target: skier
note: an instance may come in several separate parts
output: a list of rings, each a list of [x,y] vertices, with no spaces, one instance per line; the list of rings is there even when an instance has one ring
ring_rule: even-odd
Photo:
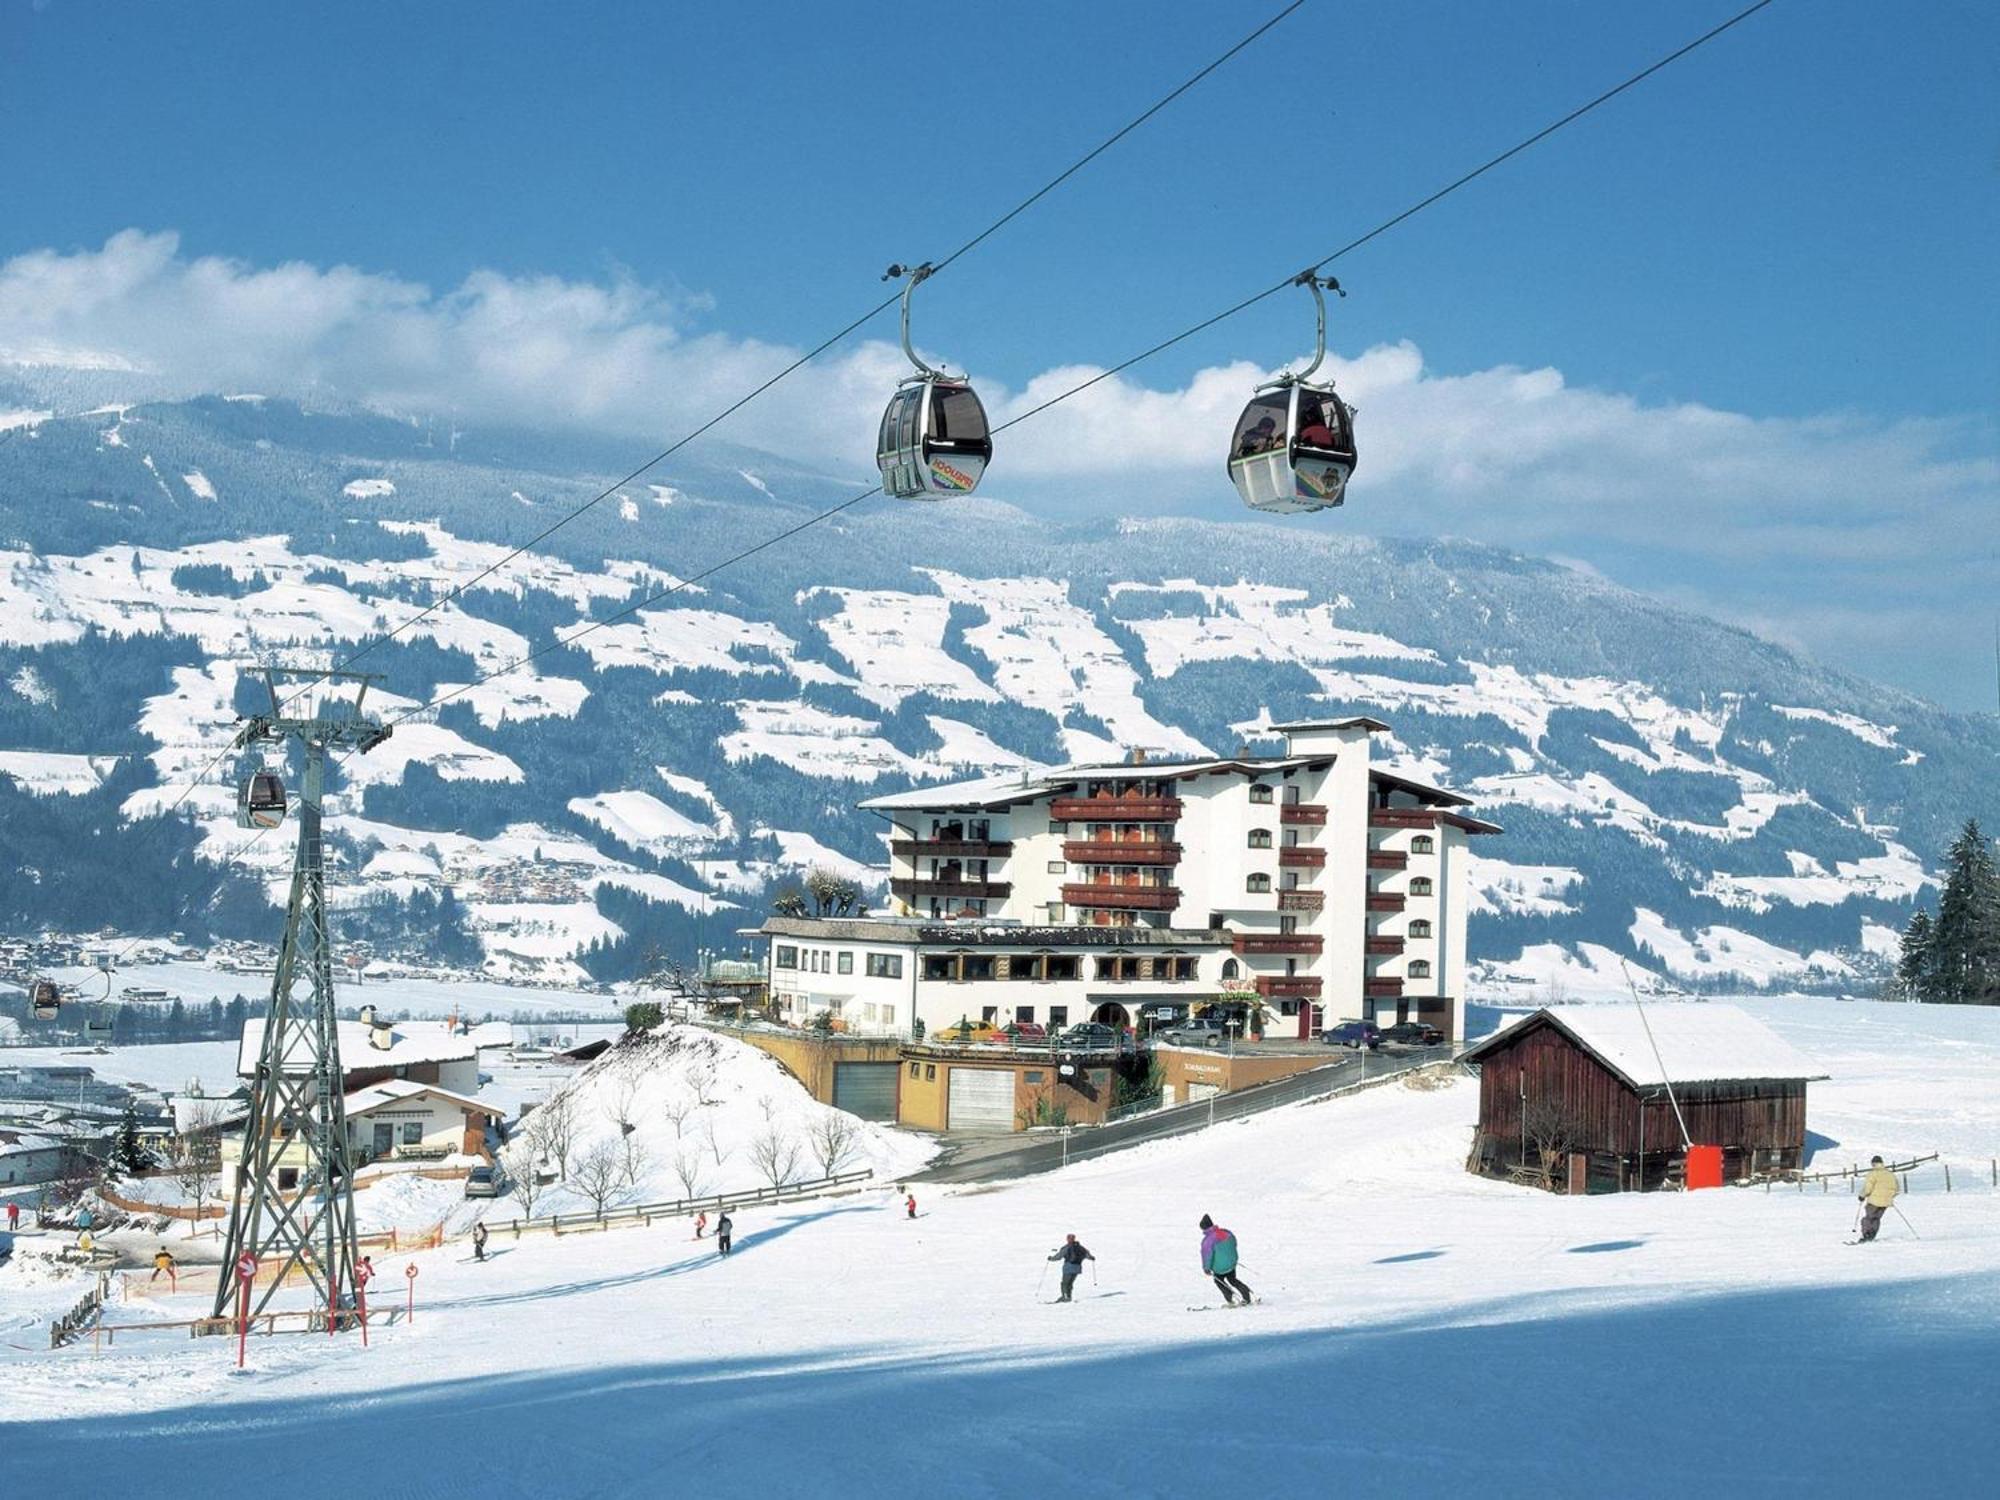
[[[10,1201],[6,1207],[8,1226],[10,1232],[18,1229],[20,1211],[18,1203]]]
[[[704,1237],[708,1221],[705,1211],[700,1211],[694,1222],[694,1239],[699,1240]]]
[[[913,1194],[908,1194],[905,1199],[906,1215],[909,1219],[914,1219],[917,1215],[916,1201]]]
[[[717,1254],[727,1257],[731,1252],[733,1225],[728,1213],[722,1212],[717,1220],[716,1231]]]
[[[1232,1232],[1215,1224],[1211,1217],[1203,1214],[1199,1227],[1205,1232],[1201,1244],[1201,1262],[1204,1273],[1209,1274],[1229,1305],[1236,1305],[1236,1293],[1241,1294],[1243,1304],[1247,1305],[1253,1300],[1251,1291],[1236,1274],[1238,1259],[1238,1244]]]
[[[1049,1262],[1062,1261],[1060,1296],[1056,1300],[1063,1302],[1071,1302],[1074,1283],[1080,1274],[1082,1263],[1087,1260],[1094,1261],[1094,1255],[1079,1242],[1074,1233],[1066,1235],[1065,1243],[1048,1256]]]
[[[161,1274],[168,1274],[171,1283],[175,1277],[177,1268],[175,1258],[166,1247],[162,1246],[153,1258],[153,1272],[148,1283],[156,1281]]]
[[[1876,1237],[1883,1216],[1893,1204],[1900,1190],[1895,1175],[1884,1165],[1882,1156],[1877,1155],[1871,1158],[1871,1168],[1865,1179],[1859,1201],[1864,1204],[1859,1239],[1861,1243],[1872,1242]]]
[[[471,1237],[473,1251],[475,1260],[481,1262],[487,1260],[485,1251],[488,1237],[488,1231],[483,1221],[475,1223]]]

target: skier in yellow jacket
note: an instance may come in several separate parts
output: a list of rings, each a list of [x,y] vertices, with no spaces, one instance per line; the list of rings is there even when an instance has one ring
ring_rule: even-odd
[[[1875,1239],[1884,1215],[1892,1205],[1899,1191],[1896,1177],[1884,1164],[1881,1156],[1872,1157],[1870,1170],[1864,1180],[1860,1200],[1864,1206],[1859,1237],[1861,1242],[1870,1242]]]

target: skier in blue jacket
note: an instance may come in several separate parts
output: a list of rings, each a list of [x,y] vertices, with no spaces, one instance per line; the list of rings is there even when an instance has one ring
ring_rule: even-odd
[[[1238,1243],[1231,1232],[1215,1224],[1211,1217],[1204,1213],[1199,1226],[1204,1232],[1201,1244],[1201,1262],[1204,1273],[1209,1274],[1229,1305],[1236,1305],[1236,1294],[1240,1294],[1245,1306],[1253,1300],[1251,1290],[1236,1274],[1238,1259]]]

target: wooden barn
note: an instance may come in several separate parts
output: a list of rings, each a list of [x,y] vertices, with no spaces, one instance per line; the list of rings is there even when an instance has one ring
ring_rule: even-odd
[[[1801,1165],[1805,1150],[1807,1083],[1828,1076],[1765,1025],[1734,1006],[1667,1002],[1644,1009],[1622,1004],[1551,1006],[1518,1020],[1466,1051],[1462,1060],[1480,1067],[1480,1113],[1470,1168],[1487,1176],[1536,1180],[1568,1192],[1656,1188],[1678,1178],[1686,1156],[1675,1104],[1693,1144],[1721,1147],[1725,1179]]]

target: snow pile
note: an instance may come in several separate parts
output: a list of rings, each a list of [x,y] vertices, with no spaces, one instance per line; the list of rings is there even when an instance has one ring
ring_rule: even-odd
[[[654,1202],[751,1190],[869,1168],[880,1182],[892,1182],[921,1166],[936,1150],[929,1138],[867,1122],[818,1102],[769,1055],[732,1037],[670,1022],[613,1047],[514,1128],[505,1163],[517,1182],[533,1164],[562,1180],[546,1187],[534,1205],[534,1214],[566,1213],[623,1203]],[[520,1187],[488,1211],[507,1219],[526,1212]]]

